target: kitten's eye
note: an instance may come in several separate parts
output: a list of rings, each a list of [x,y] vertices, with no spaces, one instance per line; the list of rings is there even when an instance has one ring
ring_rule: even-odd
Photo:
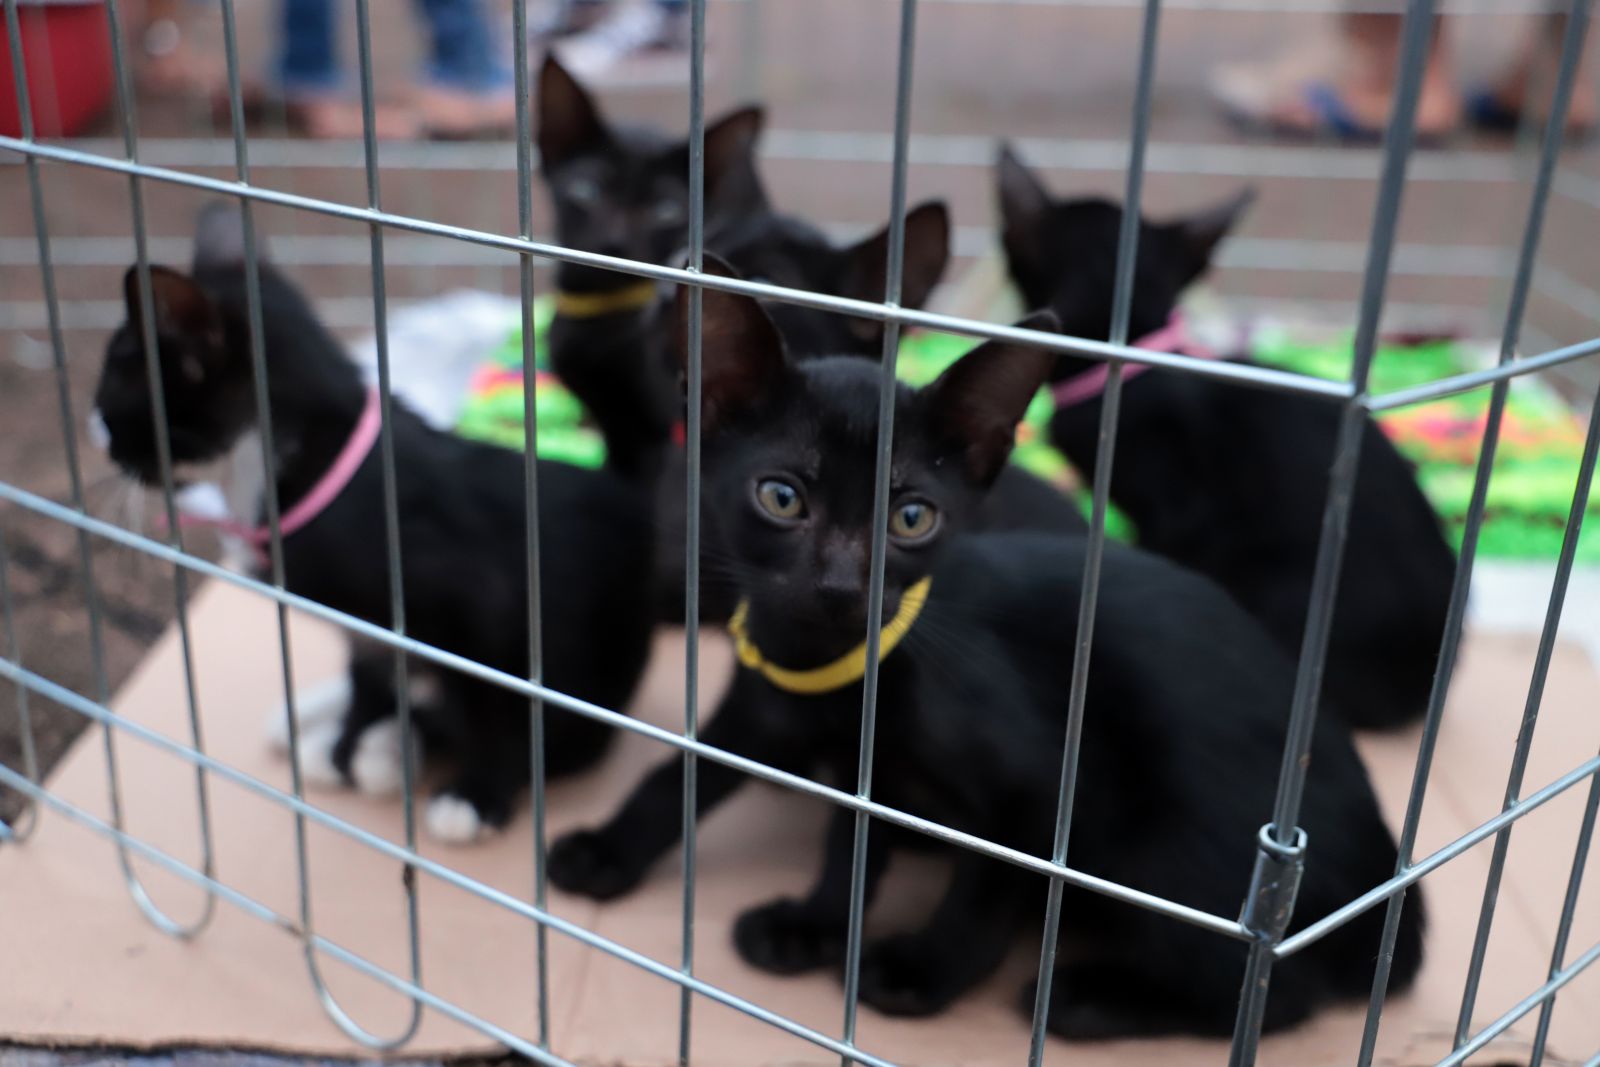
[[[578,206],[591,206],[599,201],[601,190],[598,182],[592,178],[585,176],[579,176],[568,179],[563,185],[563,191],[567,199]]]
[[[889,533],[896,539],[905,542],[919,542],[929,537],[934,531],[938,523],[939,513],[933,505],[922,501],[912,501],[900,505],[891,512],[889,523]]]
[[[659,225],[671,225],[682,221],[684,214],[684,205],[674,198],[666,198],[656,202],[652,212],[653,221]]]
[[[787,481],[775,478],[768,478],[759,482],[756,488],[756,499],[763,512],[776,519],[787,522],[797,521],[805,516],[806,512],[804,501],[798,489]]]

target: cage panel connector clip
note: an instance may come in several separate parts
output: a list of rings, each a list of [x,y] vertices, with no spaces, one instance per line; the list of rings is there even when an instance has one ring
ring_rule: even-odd
[[[1291,844],[1278,842],[1274,824],[1262,825],[1257,836],[1257,852],[1249,890],[1239,922],[1255,938],[1273,945],[1281,941],[1290,923],[1302,877],[1307,836],[1304,830],[1296,827]]]

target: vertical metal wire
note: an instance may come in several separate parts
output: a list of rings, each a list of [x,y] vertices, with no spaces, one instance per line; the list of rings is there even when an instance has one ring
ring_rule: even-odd
[[[900,323],[890,320],[885,322],[879,391],[866,635],[866,654],[858,760],[857,796],[871,799],[879,676],[881,628],[895,403],[898,394],[897,369]],[[916,29],[916,0],[902,0],[898,48],[890,216],[884,304],[898,307],[902,291],[909,136]],[[870,815],[863,811],[855,812],[845,971],[845,1007],[842,1039],[848,1045],[855,1045],[859,997],[859,984]],[[841,1058],[845,1067],[854,1062],[849,1056]]]
[[[1457,661],[1472,574],[1510,383],[1502,379],[1492,387],[1485,429],[1465,523],[1434,682],[1431,689],[1410,793],[1397,848],[1396,875],[1410,866],[1446,701]],[[1505,366],[1515,358],[1533,277],[1558,156],[1565,139],[1565,119],[1573,91],[1589,13],[1589,0],[1578,0],[1573,5],[1550,115],[1545,130],[1502,330],[1498,364]],[[1406,895],[1403,891],[1389,899],[1357,1067],[1371,1067]]]
[[[543,677],[537,446],[538,442],[534,316],[533,257],[525,252],[519,257],[522,364],[526,546],[525,551],[528,587],[529,681],[542,685]],[[530,97],[528,70],[526,0],[513,0],[512,10],[516,116],[516,148],[519,236],[531,240],[533,226]],[[542,911],[547,908],[546,772],[544,704],[537,696],[530,698],[530,777],[534,862],[534,906]],[[543,923],[535,924],[536,954],[537,1038],[540,1049],[549,1048],[548,930]]]
[[[1408,0],[1402,31],[1400,59],[1364,275],[1350,380],[1352,398],[1345,404],[1336,441],[1308,609],[1270,833],[1278,844],[1289,847],[1297,840],[1297,822],[1306,777],[1351,502],[1366,419],[1363,401],[1377,340],[1410,153],[1414,143],[1417,102],[1433,23],[1433,0]],[[1248,954],[1230,1056],[1230,1067],[1247,1067],[1255,1061],[1270,981],[1274,944],[1265,939],[1253,942]]]
[[[36,232],[62,413],[62,427],[70,456],[69,471],[74,506],[82,513],[82,494],[69,394],[66,383],[64,352],[37,158],[29,154],[25,157]],[[16,0],[5,0],[5,15],[15,93],[24,140],[33,141],[34,133]],[[39,784],[39,771],[27,687],[18,682],[16,688],[23,770],[30,781]],[[0,527],[0,599],[9,658],[21,667],[21,647],[16,634],[3,527]],[[77,537],[86,582],[90,585],[85,595],[91,610],[91,631],[95,679],[104,688],[97,599],[88,562],[88,533],[79,529]],[[13,824],[0,823],[0,841],[20,842],[30,836],[37,821],[37,804],[32,804]]]
[[[135,247],[141,333],[144,351],[168,539],[174,548],[183,548],[175,500],[171,449],[154,312],[142,184],[139,174],[128,174]],[[115,83],[126,158],[136,164],[138,157],[136,107],[123,39],[123,26],[117,0],[105,0],[112,48]],[[190,736],[196,750],[205,751],[196,694],[193,651],[188,615],[188,576],[182,567],[173,567],[175,603]],[[191,938],[208,924],[215,910],[215,897],[204,896],[199,917],[185,924],[172,919],[156,905],[133,868],[130,855],[119,839],[117,853],[129,891],[149,920],[166,934],[180,938]],[[205,771],[196,767],[196,800],[201,841],[201,872],[209,877],[215,873],[208,791]],[[119,830],[125,829],[114,732],[108,729],[103,733],[112,824]]]
[[[0,524],[0,625],[5,639],[7,659],[18,668],[22,667],[21,647],[16,630],[4,526]],[[15,686],[23,775],[35,785],[40,784],[38,762],[29,703],[29,688],[18,680]],[[30,802],[11,824],[0,819],[0,843],[19,843],[30,837],[38,823],[38,802]]]
[[[1596,446],[1600,441],[1600,418],[1593,418],[1578,476],[1538,647],[1522,720],[1507,781],[1503,810],[1515,804],[1519,798],[1528,756],[1536,726],[1585,513],[1595,465]],[[1514,823],[1509,823],[1496,835],[1455,1034],[1454,1048],[1459,1049],[1467,1041],[1505,863]],[[1597,393],[1596,416],[1600,416],[1600,394]]]
[[[692,741],[698,737],[701,512],[703,291],[696,285],[689,292],[686,454],[685,605],[686,641],[684,713],[684,736]],[[705,0],[691,0],[690,19],[689,244],[688,270],[699,271],[703,268],[704,242],[704,148]],[[683,867],[680,970],[687,976],[693,975],[697,855],[697,810],[698,764],[694,753],[686,749],[682,755],[684,776],[682,797]],[[693,992],[685,985],[680,991],[678,1060],[681,1067],[690,1063]]]
[[[1600,811],[1600,775],[1591,776],[1589,793],[1575,848],[1567,889],[1558,925],[1548,978],[1552,979],[1563,969],[1566,951],[1594,832],[1597,815]],[[1542,1003],[1529,1061],[1529,1067],[1540,1067],[1544,1059],[1555,999],[1553,995]],[[1591,417],[1591,431],[1600,424],[1600,401]]]
[[[393,431],[393,411],[387,336],[386,295],[382,225],[374,220],[369,226],[379,401],[381,412],[379,444],[385,507],[385,542],[390,590],[390,628],[398,635],[405,635],[404,596]],[[375,120],[375,99],[368,0],[356,0],[365,168],[368,206],[375,211],[381,207]],[[416,769],[406,655],[397,648],[394,652],[394,690],[400,731],[405,845],[410,851],[416,849],[415,786]],[[362,1028],[342,1009],[321,975],[314,944],[308,938],[303,942],[310,977],[327,1014],[353,1039],[379,1050],[395,1049],[409,1040],[421,1023],[421,1002],[413,997],[407,1024],[393,1037],[379,1037]],[[420,931],[415,867],[407,863],[401,875],[406,900],[411,982],[421,987]],[[300,904],[308,934],[311,905],[305,858],[304,818],[297,815],[297,843],[300,853]]]
[[[1577,529],[1581,528],[1593,465],[1592,452],[1585,452],[1585,469],[1580,472],[1572,514],[1565,534],[1530,683],[1525,709],[1507,778],[1503,807],[1514,804],[1520,794],[1577,543]],[[1510,824],[1496,835],[1454,1037],[1454,1048],[1459,1049],[1468,1038],[1511,835]],[[1564,136],[1566,115],[1581,55],[1589,14],[1588,0],[1575,0],[1569,12],[1561,65],[1546,134],[1547,152],[1542,160],[1539,177],[1549,183],[1545,170],[1553,168],[1556,149],[1549,146],[1553,138],[1557,143]],[[1524,246],[1536,252],[1538,235],[1525,235]],[[1531,272],[1532,262],[1525,266]]]
[[[1075,792],[1094,626],[1106,536],[1105,526],[1112,475],[1123,378],[1122,364],[1114,363],[1108,368],[1097,439],[1090,522],[1078,612],[1073,668],[1069,684],[1068,714],[1051,857],[1058,865],[1066,862]],[[1116,344],[1126,343],[1130,324],[1142,200],[1142,189],[1159,34],[1160,0],[1145,0],[1123,213],[1120,226],[1109,340]],[[1029,1065],[1035,1067],[1042,1063],[1065,885],[1060,878],[1050,879],[1030,1035]]]
[[[268,555],[271,582],[278,589],[286,588],[282,541],[280,501],[277,490],[277,462],[269,392],[261,302],[258,247],[253,220],[253,208],[248,198],[240,198],[250,351],[258,428],[263,460],[263,503],[269,535]],[[296,868],[301,927],[308,966],[320,999],[338,1025],[353,1037],[368,1044],[378,1044],[337,1005],[320,974],[311,940],[314,932],[310,894],[309,860],[304,816],[295,813]],[[244,123],[234,1],[223,0],[222,10],[236,176],[242,187],[250,184],[247,128]],[[304,798],[300,742],[287,607],[280,601],[276,608],[280,662],[290,754],[291,790],[297,799]],[[410,775],[409,752],[403,758],[402,777]],[[418,959],[413,941],[413,964]],[[420,980],[414,966],[412,980]]]

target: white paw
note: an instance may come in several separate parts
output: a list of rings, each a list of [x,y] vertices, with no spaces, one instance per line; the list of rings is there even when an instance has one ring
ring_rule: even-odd
[[[399,720],[391,718],[372,724],[360,736],[351,760],[351,775],[359,791],[372,796],[390,796],[400,792],[403,784],[403,755],[402,735]]]
[[[304,742],[304,735],[313,728],[329,724],[337,726],[343,721],[352,701],[352,685],[347,672],[297,691],[295,695],[294,709]],[[266,738],[271,749],[279,754],[287,753],[289,747],[288,704],[283,701],[275,707],[269,716],[266,727]]]
[[[473,806],[466,800],[457,796],[442,794],[432,799],[428,804],[425,815],[425,826],[430,835],[439,841],[452,844],[467,844],[479,839],[487,832]]]
[[[331,755],[341,735],[341,724],[336,720],[331,722],[317,722],[303,726],[299,735],[301,777],[305,784],[323,788],[343,788],[347,783],[335,766]]]

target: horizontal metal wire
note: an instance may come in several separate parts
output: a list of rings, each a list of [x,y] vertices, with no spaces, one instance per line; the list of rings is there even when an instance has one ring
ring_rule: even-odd
[[[1148,149],[1146,173],[1192,176],[1372,181],[1380,171],[1381,151],[1356,147],[1323,148],[1276,145],[1223,145],[1195,142],[1153,142]],[[774,129],[762,133],[758,155],[768,161],[891,164],[894,138],[884,132]],[[515,172],[514,150],[510,142],[433,143],[394,141],[379,145],[381,166],[412,171]],[[1121,173],[1130,147],[1125,139],[1019,138],[1013,140],[1022,156],[1039,168],[1094,173]],[[362,169],[366,160],[360,139],[312,142],[292,139],[250,138],[250,154],[256,169]],[[1524,179],[1513,157],[1501,151],[1445,150],[1418,157],[1408,175],[1409,182],[1516,183]],[[994,137],[958,134],[912,134],[908,143],[909,162],[918,167],[992,167],[996,150]],[[232,168],[234,156],[224,140],[176,137],[141,139],[141,159],[147,164],[175,168]],[[1557,177],[1555,190],[1591,206],[1600,206],[1600,180],[1565,169]],[[122,143],[108,139],[82,138],[65,142],[87,154],[116,157]]]
[[[1221,247],[1214,263],[1220,269],[1300,273],[1359,273],[1362,269],[1361,246],[1354,242],[1318,239],[1231,237]],[[1497,245],[1413,243],[1397,246],[1393,273],[1425,277],[1498,278],[1506,274],[1511,260]],[[272,260],[282,266],[370,266],[370,244],[364,235],[299,235],[290,233],[272,238]],[[514,262],[503,252],[457,241],[444,246],[436,239],[402,236],[386,244],[385,267],[408,266],[511,267]],[[56,266],[124,268],[133,258],[134,241],[120,236],[53,237],[52,246]],[[998,232],[986,226],[960,226],[952,232],[951,254],[978,258],[1000,249]],[[192,235],[151,237],[146,244],[153,262],[186,263],[192,252]],[[37,243],[28,237],[0,237],[0,267],[37,265]],[[851,243],[879,230],[878,225],[816,221],[832,240]],[[1591,301],[1600,301],[1600,293],[1581,285]]]
[[[497,906],[578,940],[582,943],[839,1054],[864,1056],[862,1062],[883,1063],[827,1036],[727,992],[543,910],[345,820],[247,774],[223,762],[132,721],[36,673],[0,659],[0,675],[97,722],[122,731],[191,764],[202,767],[220,779],[239,786],[315,823]],[[0,780],[12,784],[28,780],[0,763]],[[300,927],[286,919],[278,923],[299,935]],[[48,791],[38,786],[36,792],[50,797]]]
[[[351,632],[528,697],[536,697],[552,705],[723,764],[759,779],[857,811],[862,811],[893,824],[1120,901],[1243,941],[1250,936],[1237,922],[1111,882],[854,795],[763,764],[581,700],[392,631],[258,581],[101,520],[92,518],[0,481],[0,498],[90,533],[282,603]],[[0,674],[19,675],[0,662]]]
[[[1505,379],[1513,379],[1600,354],[1600,339],[1594,339],[1490,368],[1463,373],[1405,389],[1370,397],[1365,402],[1366,409],[1376,413],[1472,390]]]
[[[1596,943],[1588,951],[1552,977],[1531,994],[1482,1030],[1453,1053],[1438,1062],[1437,1067],[1457,1067],[1530,1012],[1555,994],[1600,958],[1600,943]]]
[[[1561,794],[1600,771],[1600,756],[1596,756],[1439,849],[1363,895],[1287,938],[1276,947],[1275,954],[1280,958],[1289,956],[1326,936],[1358,915],[1384,901]]]
[[[0,147],[44,158],[67,162],[299,209],[366,224],[374,224],[475,243],[512,252],[621,272],[666,282],[710,288],[883,322],[893,322],[945,332],[1033,345],[1043,349],[1108,361],[1170,368],[1267,389],[1341,399],[1351,396],[1349,385],[1261,367],[1186,357],[882,304],[834,296],[765,283],[724,278],[681,269],[575,250],[540,242],[370,209],[349,206],[226,180],[204,177],[0,136]]]

